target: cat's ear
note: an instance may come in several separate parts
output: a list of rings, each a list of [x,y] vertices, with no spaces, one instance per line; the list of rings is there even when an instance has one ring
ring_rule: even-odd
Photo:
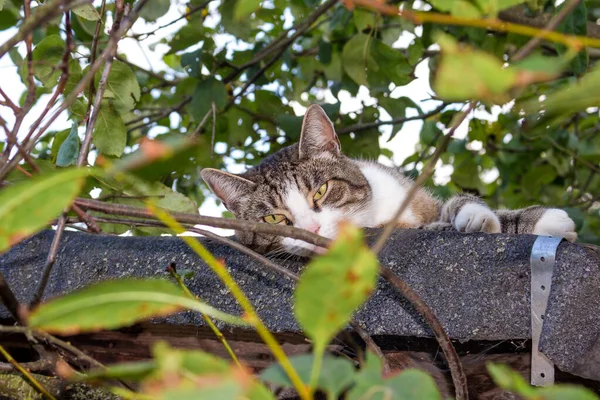
[[[317,153],[326,152],[330,152],[335,154],[339,154],[341,150],[341,146],[338,138],[335,132],[333,124],[323,109],[317,105],[310,105],[304,116],[299,144],[299,154],[300,158],[307,157]]]
[[[234,209],[236,208],[237,201],[243,196],[254,190],[256,183],[236,175],[210,168],[201,169],[201,176],[215,195],[223,202],[227,209],[235,213]]]

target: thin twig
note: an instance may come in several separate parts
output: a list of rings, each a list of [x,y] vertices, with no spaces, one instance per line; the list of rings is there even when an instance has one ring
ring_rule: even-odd
[[[234,79],[245,69],[250,67],[258,63],[273,53],[277,52],[279,56],[283,54],[283,49],[287,47],[308,30],[310,29],[314,22],[331,8],[338,3],[338,0],[328,0],[317,8],[317,9],[304,20],[296,24],[283,33],[266,47],[261,50],[249,61],[245,63],[223,79],[223,81],[230,81]],[[287,34],[294,29],[295,31],[291,36],[287,37]]]
[[[97,53],[97,48],[101,30],[103,24],[103,20],[105,12],[106,0],[102,0],[100,12],[100,16],[97,22],[92,40],[89,61],[92,65],[95,61]],[[95,84],[94,79],[92,79],[89,86],[87,98],[88,98],[88,105],[84,119],[87,126],[87,124],[91,113],[92,103],[93,105],[92,98],[94,98],[95,90]]]
[[[548,24],[542,31],[552,31],[575,9],[582,0],[570,0],[565,4],[561,10]],[[541,41],[542,37],[539,35],[533,38],[524,46],[511,58],[513,62],[519,61],[523,59],[533,51]]]
[[[17,299],[5,278],[3,274],[0,271],[0,300],[4,305],[10,313],[14,320],[18,322],[19,324],[23,324],[23,322],[19,312],[19,303]]]
[[[50,400],[56,400],[56,398],[45,389],[34,377],[13,358],[4,348],[4,347],[0,345],[0,354],[22,374],[27,382],[37,391]]]
[[[179,223],[196,224],[236,230],[247,230],[268,235],[283,236],[298,239],[314,245],[326,248],[330,245],[331,239],[320,236],[306,230],[292,226],[268,224],[261,222],[248,221],[205,216],[195,214],[176,212],[171,212],[170,215],[174,217]],[[89,199],[77,198],[74,203],[82,208],[107,214],[127,216],[139,218],[144,218],[156,220],[157,218],[145,208],[137,207],[121,204],[108,204],[100,201]]]
[[[115,45],[107,56],[103,71],[100,79],[93,103],[93,108],[90,117],[87,122],[86,130],[77,162],[77,166],[80,167],[84,165],[87,161],[88,155],[91,145],[95,124],[100,111],[102,100],[106,89],[114,58],[117,49]],[[116,0],[116,13],[115,20],[111,29],[110,36],[116,35],[119,30],[120,24],[123,17],[124,9],[124,5],[123,0]],[[91,97],[88,101],[92,102]],[[90,86],[90,91],[93,89]]]
[[[208,0],[201,4],[193,7],[189,9],[186,13],[175,19],[165,24],[158,27],[151,31],[131,35],[131,38],[144,40],[148,38],[149,36],[153,35],[157,32],[174,24],[181,20],[189,17],[197,12],[202,10],[207,7],[212,0]]]
[[[208,315],[202,313],[201,315],[204,320],[209,327],[213,332],[218,339],[222,344],[232,360],[240,369],[242,365],[229,344],[223,334]],[[188,289],[183,280],[176,270],[175,263],[173,263],[167,267],[167,270],[186,294],[189,297],[194,300],[199,300],[197,296],[196,296]]]
[[[49,280],[50,275],[56,260],[60,244],[66,223],[66,213],[63,212],[59,218],[57,225],[46,261],[42,276],[35,294],[30,303],[30,307],[33,307],[40,303]]]
[[[211,105],[211,107],[206,113],[198,125],[194,130],[192,133],[192,136],[196,136],[200,131],[201,130],[211,114],[212,110],[212,106],[214,106],[214,102],[212,102]]]
[[[54,360],[44,358],[36,361],[28,362],[24,363],[20,363],[21,366],[28,371],[35,372],[40,371],[44,371],[50,369],[54,364]],[[13,364],[0,362],[0,372],[8,372],[16,370],[16,368]]]
[[[455,389],[456,400],[468,400],[468,394],[467,381],[459,358],[452,344],[448,335],[434,313],[423,301],[418,294],[411,289],[408,284],[395,275],[389,268],[385,266],[380,267],[381,276],[385,278],[395,289],[399,291],[406,300],[408,300],[415,309],[425,320],[434,333],[437,341],[444,353],[446,357]]]
[[[475,109],[476,103],[471,101],[466,109],[456,116],[448,132],[444,137],[429,161],[407,192],[406,196],[394,216],[385,226],[383,231],[372,249],[375,253],[379,253],[387,240],[391,235],[399,220],[404,212],[408,207],[414,196],[423,185],[427,179],[431,177],[435,169],[435,165],[440,157],[445,151],[456,130],[462,123],[470,112]]]

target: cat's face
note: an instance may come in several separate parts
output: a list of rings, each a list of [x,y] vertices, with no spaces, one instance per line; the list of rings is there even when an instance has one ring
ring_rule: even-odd
[[[257,166],[240,175],[235,175],[212,169],[204,169],[201,173],[203,179],[231,212],[239,219],[277,224],[292,225],[332,239],[337,235],[339,223],[345,221],[357,223],[363,219],[371,198],[370,186],[356,164],[341,154],[340,144],[331,122],[321,107],[313,105],[306,111],[299,143],[289,146],[270,156]],[[241,242],[263,252],[282,249],[291,253],[303,255],[322,250],[310,244],[295,239],[237,231],[236,234]]]

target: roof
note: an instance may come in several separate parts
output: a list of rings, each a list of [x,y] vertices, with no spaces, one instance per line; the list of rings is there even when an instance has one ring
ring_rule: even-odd
[[[530,337],[530,252],[536,236],[530,235],[515,235],[463,234],[455,232],[433,232],[417,230],[397,230],[380,253],[380,260],[411,286],[434,311],[452,339],[463,341],[482,340],[522,339]],[[212,272],[180,239],[171,237],[121,237],[65,232],[46,293],[47,297],[63,294],[102,280],[130,276],[166,276],[165,267],[174,261],[179,269],[194,270],[194,275],[187,283],[191,291],[218,309],[231,313],[239,313],[240,309],[225,287]],[[600,381],[600,321],[597,317],[600,307],[600,253],[592,248],[563,241],[559,247],[546,319],[542,335],[541,349],[561,370]],[[230,272],[250,299],[272,332],[300,332],[290,307],[294,283],[290,279],[272,272],[258,262],[228,247],[207,239],[201,239],[216,257],[224,259]],[[380,281],[377,290],[356,316],[356,320],[371,334],[398,336],[434,336],[424,322],[386,282]],[[27,302],[32,298],[43,268],[53,235],[52,231],[45,231],[26,240],[0,256],[0,268],[20,301]],[[167,318],[168,323],[204,325],[204,321],[197,313],[185,312]],[[303,260],[279,262],[296,271],[302,270]],[[0,317],[10,317],[5,309],[0,309]]]

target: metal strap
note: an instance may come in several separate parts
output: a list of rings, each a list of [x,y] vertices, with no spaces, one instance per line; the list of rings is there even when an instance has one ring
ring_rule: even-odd
[[[554,384],[554,364],[543,353],[539,351],[539,344],[542,331],[543,322],[548,302],[552,280],[556,251],[562,239],[561,237],[538,236],[532,248],[530,261],[531,269],[531,323],[532,345],[531,374],[531,384],[537,386],[544,386]]]

